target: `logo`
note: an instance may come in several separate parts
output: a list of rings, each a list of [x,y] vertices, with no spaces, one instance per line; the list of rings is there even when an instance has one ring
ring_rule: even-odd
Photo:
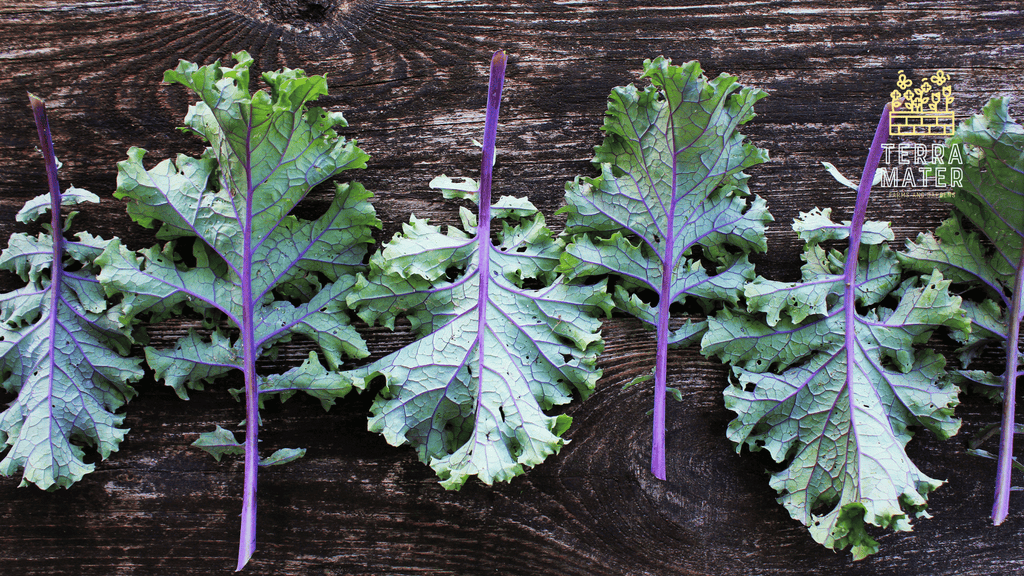
[[[962,168],[963,158],[961,148],[957,146],[945,147],[939,144],[933,144],[930,148],[921,144],[903,142],[897,145],[887,143],[883,145],[885,167],[879,168],[877,177],[881,187],[898,188],[925,188],[932,186],[939,188],[956,187],[962,186],[963,174]],[[890,167],[890,163],[895,160],[898,166]],[[912,194],[926,197],[929,194]]]
[[[963,150],[957,146],[944,146],[932,140],[926,144],[909,140],[905,137],[920,137],[943,138],[953,136],[955,129],[955,114],[949,107],[955,101],[949,75],[940,69],[915,88],[903,70],[899,70],[895,89],[890,94],[889,135],[903,137],[899,144],[884,143],[884,166],[880,166],[876,178],[876,183],[890,190],[889,195],[893,197],[920,197],[941,198],[949,195],[952,189],[962,185]]]
[[[940,69],[917,88],[913,88],[913,81],[907,78],[902,69],[898,71],[897,89],[890,92],[891,104],[891,111],[889,119],[889,136],[952,136],[955,128],[955,115],[948,107],[953,103],[952,87],[948,83],[950,77]]]

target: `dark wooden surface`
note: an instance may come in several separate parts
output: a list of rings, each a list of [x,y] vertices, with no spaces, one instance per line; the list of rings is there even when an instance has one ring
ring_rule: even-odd
[[[852,177],[859,173],[875,123],[900,68],[918,79],[941,68],[953,76],[959,114],[974,112],[993,95],[1021,96],[1024,35],[1019,1],[850,2],[510,1],[253,0],[57,2],[9,0],[0,5],[0,238],[23,229],[12,217],[25,200],[46,190],[25,91],[47,98],[64,181],[99,193],[103,203],[84,209],[75,226],[143,248],[154,239],[129,221],[120,202],[113,199],[117,163],[132,144],[146,148],[154,161],[179,152],[198,154],[201,143],[177,130],[190,99],[182,87],[161,84],[162,73],[182,58],[205,63],[247,49],[261,71],[294,66],[328,76],[332,94],[323,103],[346,114],[352,135],[372,156],[369,168],[354,176],[371,190],[388,238],[411,213],[453,223],[458,212],[425,186],[435,174],[475,175],[480,159],[470,139],[481,134],[488,58],[499,47],[510,57],[499,137],[498,194],[527,195],[549,215],[561,205],[564,181],[593,173],[589,163],[610,88],[634,81],[644,59],[664,54],[677,62],[699,59],[710,77],[726,71],[770,93],[745,131],[773,160],[751,171],[753,190],[767,198],[773,215],[768,256],[757,259],[760,273],[780,279],[796,278],[799,247],[788,225],[799,210],[827,206],[848,218],[854,194],[834,184],[817,163],[830,160]],[[686,400],[668,407],[668,482],[657,482],[648,474],[651,388],[621,386],[654,365],[654,337],[633,320],[618,316],[606,323],[605,372],[592,399],[572,405],[571,445],[512,483],[489,487],[471,480],[461,492],[445,492],[409,449],[395,449],[365,430],[370,395],[349,398],[327,414],[306,398],[271,404],[265,413],[264,448],[306,446],[306,459],[260,472],[258,547],[250,573],[313,574],[992,575],[1024,571],[1024,500],[1014,497],[1009,521],[996,528],[989,521],[995,463],[965,455],[963,440],[996,417],[996,407],[965,395],[959,413],[965,422],[961,435],[943,443],[923,433],[907,449],[927,474],[949,481],[931,497],[932,519],[917,519],[913,533],[877,532],[883,551],[861,563],[820,547],[775,501],[765,471],[774,465],[764,456],[736,455],[723,433],[731,417],[720,399],[727,372],[692,349],[672,353],[669,384],[681,387]],[[0,574],[205,574],[226,572],[234,566],[242,477],[241,459],[219,463],[187,446],[199,432],[241,421],[244,409],[225,392],[237,378],[181,401],[149,377],[126,411],[130,433],[119,451],[73,488],[50,494],[0,478]],[[872,203],[868,217],[894,220],[899,242],[939,223],[947,209],[934,198],[898,198],[882,193]],[[375,358],[410,340],[408,333],[366,329]],[[261,367],[272,372],[296,364],[308,348],[300,343]],[[184,329],[171,324],[154,331],[154,343],[168,346]],[[308,202],[311,212],[325,206],[326,196],[316,191]],[[4,290],[15,287],[14,277],[2,276]]]

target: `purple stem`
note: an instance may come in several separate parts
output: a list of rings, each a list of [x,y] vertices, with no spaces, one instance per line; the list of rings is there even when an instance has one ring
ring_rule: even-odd
[[[482,161],[478,199],[479,211],[476,239],[478,243],[478,271],[479,277],[477,337],[478,377],[482,381],[485,362],[485,351],[484,340],[487,322],[488,292],[490,277],[489,269],[491,244],[490,230],[491,224],[491,188],[497,127],[507,59],[505,53],[499,50],[492,55],[482,150]]]
[[[850,311],[854,309],[852,302],[861,237],[871,190],[873,179],[883,151],[882,147],[888,140],[888,125],[891,105],[887,103],[878,124],[860,180],[855,207],[850,226],[849,247],[844,270],[847,310]],[[847,335],[847,345],[851,342],[852,336],[848,330]],[[852,323],[848,319],[847,328],[852,327]]]
[[[63,237],[61,233],[62,228],[60,217],[61,196],[57,171],[56,159],[50,130],[43,100],[30,93],[28,94],[41,146],[41,150],[45,160],[51,205],[51,224],[53,228],[53,243],[55,259],[55,263],[61,263],[63,259]],[[54,273],[59,275],[56,269],[62,270],[62,266],[56,265]]]
[[[62,281],[63,265],[64,241],[60,216],[61,195],[57,173],[56,158],[45,108],[45,101],[32,94],[28,94],[31,105],[43,156],[45,160],[51,206],[51,221],[53,244],[53,262],[51,272],[51,288],[60,286]],[[51,308],[51,316],[55,318],[60,289],[54,289],[52,293],[53,304]],[[51,345],[54,340],[53,333],[55,323],[51,322]]]
[[[1008,514],[1011,480],[1015,418],[1016,381],[1018,375],[1019,341],[1021,324],[1024,307],[1021,302],[1024,297],[1024,248],[1017,266],[1012,300],[1008,314],[1007,355],[1005,371],[1004,397],[997,471],[996,492],[992,515],[993,524],[998,525],[1004,521]]]
[[[243,363],[246,415],[243,499],[237,571],[242,570],[254,553],[256,541],[256,495],[258,462],[259,396],[255,373],[256,348],[254,339],[255,325],[255,314],[252,287],[252,265],[253,255],[252,230],[254,189],[251,170],[251,158],[246,158],[246,178],[247,186],[244,218],[242,223],[243,235],[242,274],[240,285],[242,290],[242,315],[240,329],[243,347]],[[246,134],[246,148],[251,154],[250,134]]]
[[[46,167],[51,206],[52,258],[50,278],[50,293],[48,357],[52,364],[55,358],[56,334],[58,323],[58,310],[64,273],[63,264],[64,245],[63,230],[61,222],[61,195],[57,173],[56,158],[45,108],[45,102],[34,95],[28,94]],[[51,365],[48,395],[53,395],[53,377],[60,372]],[[47,403],[52,406],[52,402]]]
[[[479,216],[478,235],[482,229],[489,235],[489,226],[484,226],[485,218],[489,225],[491,206],[491,186],[495,145],[501,96],[504,82],[507,59],[506,53],[499,50],[494,53],[491,60],[489,84],[482,149],[482,163],[480,177],[479,202]]]
[[[660,286],[656,335],[657,346],[656,351],[655,382],[652,439],[651,473],[662,481],[667,479],[665,450],[667,379],[667,367],[669,332],[670,307],[672,302],[671,291],[675,265],[675,204],[677,181],[677,170],[672,170],[672,198],[667,215],[668,224],[665,241],[665,254],[662,260],[662,281]]]
[[[847,355],[846,362],[846,382],[848,397],[852,403],[852,395],[849,391],[851,384],[851,375],[855,364],[854,351],[856,347],[855,303],[856,291],[856,275],[861,237],[874,176],[882,155],[882,146],[888,139],[888,129],[890,110],[890,104],[887,103],[878,124],[861,177],[858,189],[855,207],[850,226],[849,247],[844,267],[844,290],[845,340],[844,347]]]

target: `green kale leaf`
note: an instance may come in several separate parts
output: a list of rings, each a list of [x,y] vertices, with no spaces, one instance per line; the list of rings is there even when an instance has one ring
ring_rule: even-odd
[[[132,341],[128,332],[116,323],[117,307],[107,300],[97,280],[97,258],[110,242],[83,232],[74,240],[65,239],[60,206],[99,201],[97,196],[72,186],[62,195],[57,178],[57,165],[43,101],[30,95],[46,166],[50,192],[29,201],[16,217],[21,222],[30,223],[50,212],[51,221],[45,232],[35,237],[22,233],[12,234],[8,248],[0,256],[0,268],[17,273],[28,285],[0,296],[0,376],[4,389],[18,396],[0,416],[0,441],[9,448],[0,465],[0,474],[11,475],[23,469],[23,485],[31,483],[47,490],[70,486],[96,467],[86,463],[84,445],[94,446],[104,460],[117,449],[127,430],[121,427],[125,416],[115,413],[136,394],[130,383],[142,378],[141,359],[126,357]]]
[[[702,316],[724,303],[736,304],[744,283],[755,276],[748,254],[766,250],[765,224],[772,219],[762,198],[749,199],[748,176],[741,171],[768,160],[767,152],[748,143],[737,128],[754,117],[753,105],[767,94],[760,90],[741,86],[735,77],[723,74],[709,82],[696,61],[673,67],[667,58],[645,61],[643,77],[651,79],[651,85],[641,90],[632,85],[612,89],[603,129],[607,136],[592,160],[602,173],[598,178],[579,179],[566,185],[567,233],[572,236],[558,270],[571,278],[611,275],[614,279],[615,305],[656,329],[657,347],[654,374],[654,400],[651,469],[656,478],[665,479],[665,425],[668,347],[696,342],[707,327],[706,321],[687,321],[674,331],[669,328],[673,305],[694,304]]]
[[[393,445],[412,444],[421,460],[431,465],[446,488],[457,489],[472,475],[487,483],[509,480],[559,450],[571,418],[565,415],[549,416],[544,411],[571,401],[574,390],[586,398],[600,375],[594,364],[603,347],[597,315],[612,307],[602,282],[591,286],[572,285],[554,272],[564,245],[545,227],[542,215],[528,200],[504,197],[491,205],[491,183],[498,115],[506,58],[500,51],[493,57],[483,142],[481,180],[455,182],[443,176],[431,183],[450,198],[468,198],[479,204],[478,216],[466,209],[461,210],[462,229],[452,226],[446,232],[415,217],[370,261],[370,270],[348,299],[365,321],[393,327],[397,316],[406,316],[420,339],[354,374],[367,381],[381,375],[387,382],[371,408],[370,430],[380,432]]]
[[[114,240],[97,261],[103,267],[100,279],[107,291],[124,295],[123,323],[129,324],[146,315],[152,322],[190,307],[216,326],[208,336],[192,330],[170,350],[145,349],[148,363],[181,396],[236,369],[243,373],[246,410],[245,477],[239,568],[245,565],[255,547],[255,499],[260,395],[308,390],[326,405],[351,390],[352,381],[335,372],[345,356],[360,358],[369,355],[363,340],[349,322],[345,298],[354,285],[378,222],[369,201],[370,195],[359,183],[334,184],[333,202],[319,218],[306,221],[290,213],[312,188],[342,171],[364,167],[368,155],[333,130],[347,125],[341,114],[306,105],[327,92],[326,78],[288,69],[261,75],[271,89],[249,93],[251,57],[240,51],[234,67],[202,66],[183,61],[165,74],[165,80],[187,86],[201,98],[185,117],[186,127],[210,144],[199,158],[181,155],[146,169],[143,150],[134,147],[119,165],[117,197],[127,199],[129,216],[146,227],[157,227],[156,236],[167,243],[134,253]],[[275,378],[256,374],[255,361],[297,335],[315,341],[328,366],[325,370],[314,353],[307,363]]]
[[[948,294],[949,281],[936,271],[922,281],[915,277],[904,282],[896,255],[885,243],[894,237],[886,224],[864,221],[870,190],[886,134],[889,108],[885,110],[866,162],[851,223],[835,224],[827,210],[803,213],[793,226],[806,243],[801,282],[778,282],[759,277],[744,288],[745,308],[726,309],[709,318],[709,328],[702,341],[702,352],[733,365],[733,382],[724,393],[726,406],[737,414],[726,432],[738,449],[767,450],[775,461],[788,463],[785,469],[772,475],[770,483],[791,516],[807,525],[815,540],[832,549],[851,547],[855,560],[876,552],[879,544],[866,531],[866,524],[909,531],[909,515],[924,513],[927,494],[942,483],[924,474],[909,458],[904,449],[914,426],[924,426],[942,439],[956,433],[960,423],[952,417],[959,390],[944,379],[944,357],[922,346],[938,327],[969,331],[969,322],[960,309],[961,298]],[[819,243],[849,239],[846,253],[824,247]]]

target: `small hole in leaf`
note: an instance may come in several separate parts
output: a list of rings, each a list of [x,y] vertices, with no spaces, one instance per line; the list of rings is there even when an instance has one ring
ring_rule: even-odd
[[[528,278],[520,281],[521,288],[529,290],[537,290],[545,287],[547,285],[539,279],[535,278]]]

